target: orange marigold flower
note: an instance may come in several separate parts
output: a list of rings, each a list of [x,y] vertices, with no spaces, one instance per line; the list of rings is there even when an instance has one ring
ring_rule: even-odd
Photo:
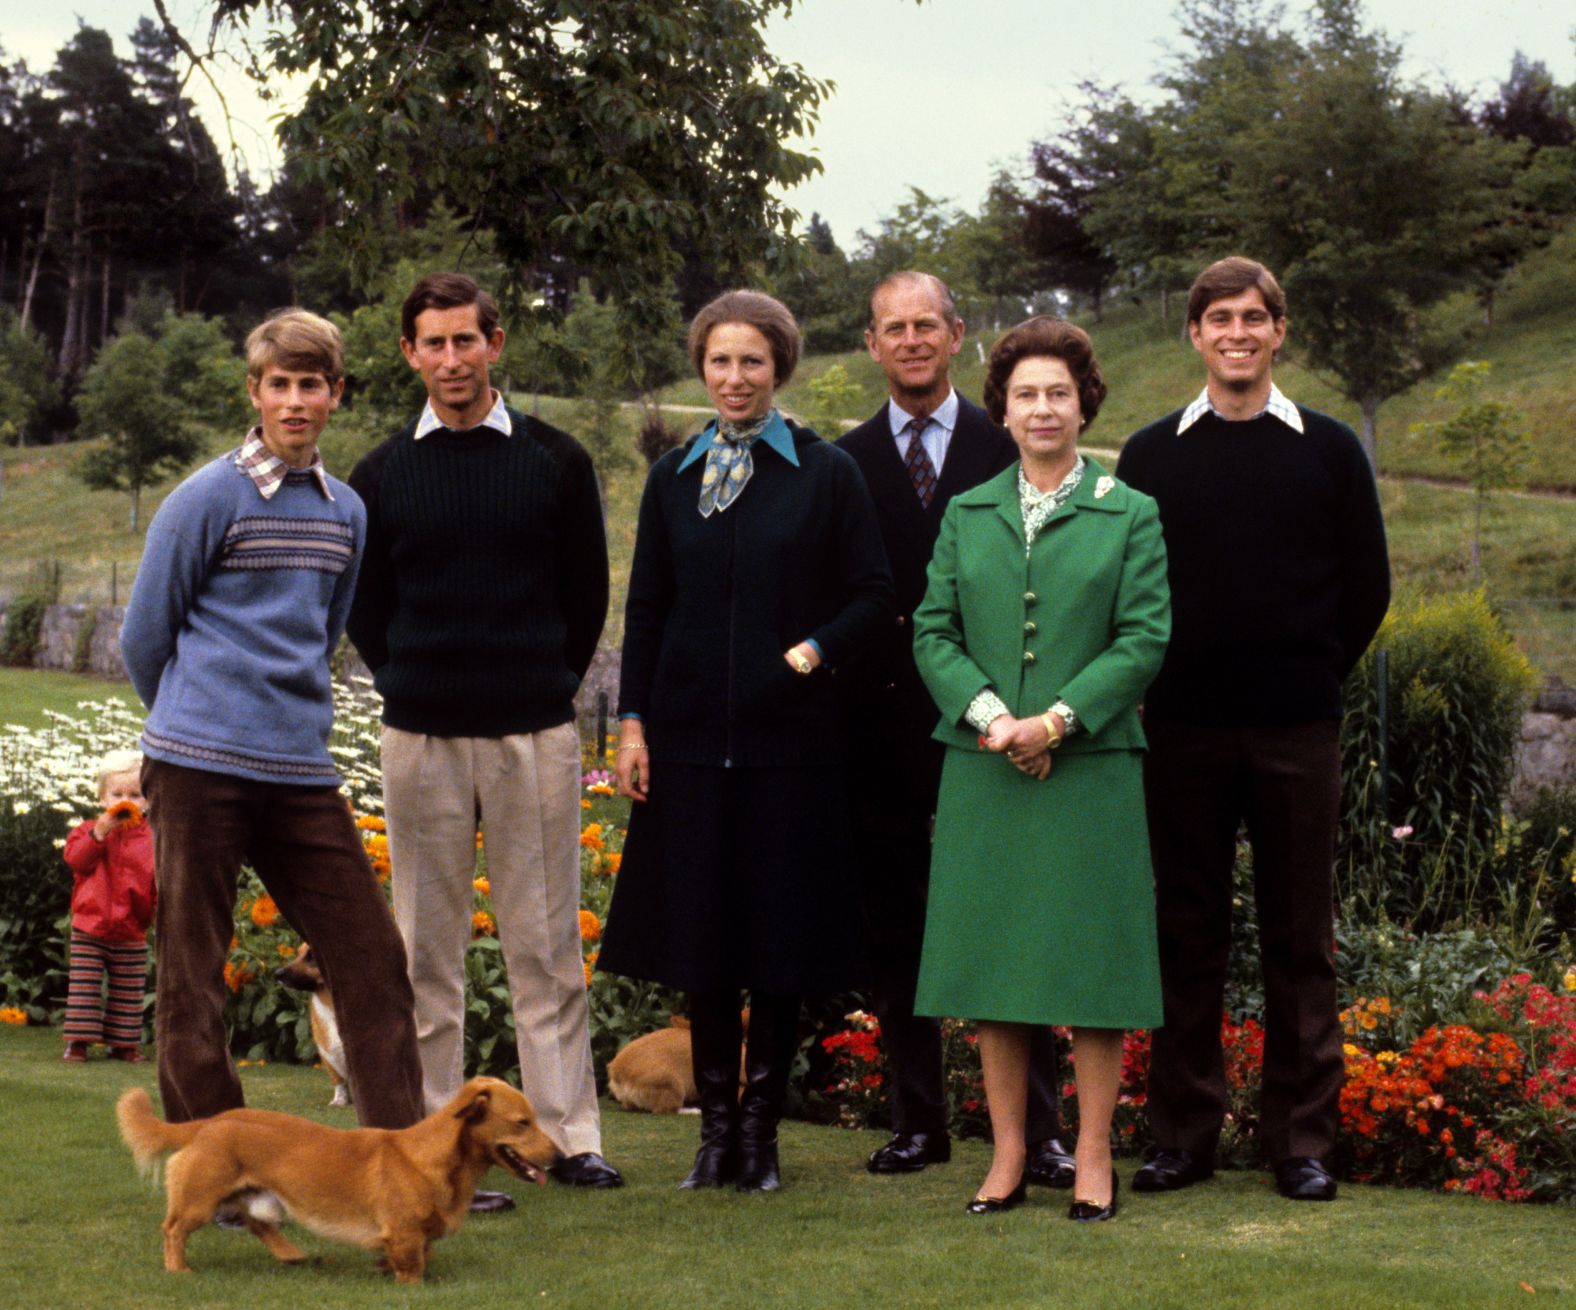
[[[610,874],[616,874],[620,871],[622,856],[621,852],[606,852],[603,857],[603,869]]]
[[[275,923],[279,916],[278,908],[273,899],[265,893],[259,896],[250,909],[250,918],[257,927],[267,929]]]
[[[356,820],[356,826],[363,830],[376,833],[382,833],[386,831],[386,822],[381,816],[373,815],[361,815]]]
[[[589,799],[581,798],[580,805],[583,810],[590,810],[592,807],[592,803]]]
[[[594,960],[588,957],[584,962],[584,972],[585,984],[588,988],[592,985],[594,969]]]
[[[580,935],[583,942],[594,942],[600,939],[602,931],[602,925],[600,920],[594,912],[588,909],[581,909],[578,914]]]
[[[5,1007],[0,1009],[0,1023],[15,1026],[25,1026],[28,1021],[26,1012],[16,1007]]]
[[[486,896],[490,894],[490,880],[484,876],[473,879],[473,887],[478,894]]]
[[[227,988],[235,993],[239,993],[255,976],[254,972],[245,966],[229,960],[224,967],[224,978]]]
[[[484,910],[478,910],[473,913],[472,920],[473,938],[496,935],[496,924],[492,915]]]
[[[277,946],[277,953],[283,958],[289,959],[294,957],[296,952],[295,947],[288,944],[282,943]]]
[[[602,835],[602,825],[598,823],[591,823],[582,832],[579,839],[582,846],[588,849],[599,851],[604,849],[605,845]]]
[[[109,817],[117,821],[123,821],[129,826],[135,826],[143,822],[143,814],[141,808],[132,800],[122,800],[108,810]]]
[[[484,848],[484,840],[482,832],[478,830],[475,836],[475,847],[479,850]]]

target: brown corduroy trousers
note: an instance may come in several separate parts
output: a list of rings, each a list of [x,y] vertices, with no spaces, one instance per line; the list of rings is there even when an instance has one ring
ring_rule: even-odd
[[[268,783],[146,759],[142,779],[154,833],[158,899],[155,942],[157,970],[155,1035],[160,1092],[166,1117],[179,1123],[244,1105],[243,1091],[228,1049],[224,966],[230,949],[238,877],[243,861],[250,864],[290,925],[308,941],[329,985],[344,1042],[355,1109],[364,1127],[405,1128],[422,1117],[421,1076],[416,1045],[412,990],[407,977],[403,947],[389,907],[368,863],[344,797],[335,788]]]

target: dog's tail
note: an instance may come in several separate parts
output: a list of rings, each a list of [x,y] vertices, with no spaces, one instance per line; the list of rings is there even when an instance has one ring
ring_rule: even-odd
[[[116,1106],[116,1114],[122,1138],[132,1153],[139,1171],[146,1175],[155,1172],[160,1156],[184,1146],[193,1138],[201,1126],[199,1122],[172,1124],[162,1121],[154,1113],[150,1097],[144,1088],[129,1088],[119,1099]]]

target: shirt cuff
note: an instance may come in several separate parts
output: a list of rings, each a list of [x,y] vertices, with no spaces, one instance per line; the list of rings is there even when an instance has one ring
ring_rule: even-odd
[[[807,638],[803,644],[807,645],[814,650],[818,658],[823,664],[826,662],[824,652],[819,642],[813,638]]]
[[[996,717],[1011,713],[1004,701],[991,688],[987,687],[976,694],[964,713],[965,720],[981,734],[988,732],[990,724]]]
[[[618,713],[618,718],[621,722],[625,720],[643,721],[643,715],[637,712],[629,711]]]

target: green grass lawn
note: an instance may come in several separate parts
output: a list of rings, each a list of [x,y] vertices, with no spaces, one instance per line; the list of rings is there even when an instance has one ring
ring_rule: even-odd
[[[880,1136],[789,1122],[783,1129],[784,1191],[774,1196],[676,1192],[695,1145],[695,1119],[628,1114],[604,1102],[605,1151],[626,1172],[627,1187],[607,1193],[512,1186],[521,1204],[514,1214],[475,1220],[436,1247],[426,1287],[404,1290],[374,1271],[365,1252],[291,1230],[315,1261],[304,1268],[280,1267],[250,1235],[205,1228],[189,1243],[192,1276],[167,1275],[161,1265],[162,1197],[137,1177],[113,1126],[112,1103],[125,1086],[155,1084],[151,1066],[62,1065],[56,1031],[7,1029],[0,1036],[0,1086],[7,1154],[0,1205],[8,1252],[0,1265],[0,1303],[30,1310],[111,1310],[280,1304],[318,1307],[570,1307],[619,1308],[933,1306],[1133,1307],[1475,1307],[1516,1304],[1571,1304],[1576,1295],[1576,1212],[1349,1186],[1332,1206],[1283,1201],[1260,1173],[1233,1173],[1174,1197],[1124,1197],[1118,1221],[1091,1229],[1065,1220],[1066,1194],[1035,1191],[1026,1207],[991,1220],[966,1216],[961,1209],[987,1166],[983,1144],[960,1143],[952,1163],[909,1178],[874,1178],[861,1165]],[[328,1080],[309,1068],[270,1065],[242,1070],[250,1102],[348,1126],[350,1112],[327,1109]]]
[[[0,724],[13,723],[31,727],[43,726],[47,722],[44,711],[49,710],[76,716],[81,701],[101,701],[112,697],[119,698],[140,714],[140,703],[129,683],[107,681],[66,673],[48,672],[22,668],[0,667]]]

